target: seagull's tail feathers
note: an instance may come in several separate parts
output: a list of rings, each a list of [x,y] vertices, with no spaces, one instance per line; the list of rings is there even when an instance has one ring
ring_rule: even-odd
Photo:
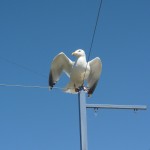
[[[64,92],[73,94],[77,94],[77,92],[75,90],[74,84],[71,82],[67,84],[67,85],[63,90]]]

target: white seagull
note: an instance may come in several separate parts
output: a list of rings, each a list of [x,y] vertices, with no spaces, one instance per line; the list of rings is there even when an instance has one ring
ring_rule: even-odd
[[[70,79],[70,81],[64,89],[65,92],[74,94],[79,92],[81,86],[88,94],[88,96],[91,96],[93,93],[96,87],[99,80],[102,69],[102,63],[99,57],[97,57],[92,60],[88,62],[86,60],[86,55],[84,51],[85,50],[79,49],[74,52],[71,54],[77,58],[75,62],[70,60],[63,52],[59,53],[53,60],[51,64],[51,67],[49,75],[49,86],[51,90],[53,87],[59,79],[62,72],[65,72],[66,74]],[[87,83],[87,87],[83,86],[85,80]]]

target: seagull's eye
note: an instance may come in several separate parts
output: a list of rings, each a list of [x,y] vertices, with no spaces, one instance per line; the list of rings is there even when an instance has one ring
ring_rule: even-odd
[[[79,49],[78,52],[81,52]]]

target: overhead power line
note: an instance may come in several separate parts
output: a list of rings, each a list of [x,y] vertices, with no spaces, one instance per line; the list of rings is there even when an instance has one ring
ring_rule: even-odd
[[[90,47],[90,48],[87,61],[89,61],[89,60],[91,53],[94,41],[96,31],[97,27],[100,14],[102,6],[102,4],[103,0],[100,0],[98,11],[97,15],[94,29],[91,42]]]
[[[28,88],[36,88],[45,89],[49,89],[49,86],[45,86],[35,85],[28,85],[14,84],[0,84],[1,87],[15,87]],[[63,88],[57,87],[52,87],[55,89],[59,89],[63,90]]]
[[[33,73],[40,76],[44,78],[48,78],[47,77],[45,74],[39,73],[39,72],[28,67],[17,63],[13,61],[8,59],[1,56],[0,55],[0,59],[12,65],[14,65],[20,68]]]
[[[96,19],[95,26],[93,32],[92,38],[89,51],[87,59],[87,62],[89,61],[92,49],[95,37],[95,35],[97,27],[100,14],[102,6],[102,4],[103,0],[100,0],[99,5],[98,11]],[[88,64],[87,63],[83,79],[83,83],[84,85],[84,81],[87,68]]]

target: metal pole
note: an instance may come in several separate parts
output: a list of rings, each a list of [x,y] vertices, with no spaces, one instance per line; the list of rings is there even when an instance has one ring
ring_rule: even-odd
[[[78,94],[78,98],[79,110],[79,119],[80,135],[80,149],[83,150],[88,150],[87,133],[87,123],[86,108],[86,98],[85,93],[82,89]]]
[[[86,98],[85,93],[81,88],[79,92],[78,91],[78,96],[79,112],[79,120],[80,136],[80,150],[88,150],[88,146],[87,133],[87,120],[86,109],[89,108],[95,108],[99,109],[97,108],[108,109],[121,109],[138,110],[146,110],[147,108],[147,106],[145,105],[121,105],[105,104],[86,104]]]

